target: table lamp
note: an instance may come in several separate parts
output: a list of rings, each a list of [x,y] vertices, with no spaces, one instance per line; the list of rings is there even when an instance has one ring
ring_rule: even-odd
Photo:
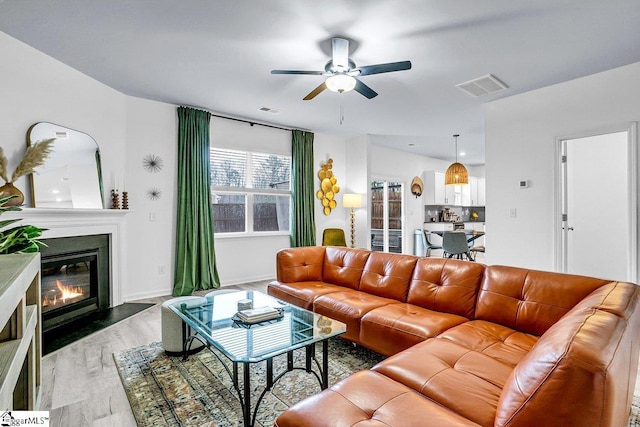
[[[343,195],[343,206],[346,208],[350,208],[350,220],[351,242],[351,248],[355,248],[355,218],[354,209],[362,207],[362,194],[350,194],[348,193]]]

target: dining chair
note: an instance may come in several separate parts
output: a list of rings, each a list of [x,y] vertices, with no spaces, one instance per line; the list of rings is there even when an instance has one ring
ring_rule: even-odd
[[[342,246],[347,247],[345,233],[343,229],[337,228],[328,228],[323,231],[322,246]]]
[[[443,251],[443,257],[462,259],[466,256],[469,261],[475,261],[471,254],[468,245],[467,238],[464,232],[453,232],[444,232],[442,245]]]
[[[431,232],[427,230],[423,230],[424,239],[423,242],[425,249],[425,256],[430,258],[431,254],[431,250],[434,249],[442,249],[442,246],[440,245],[433,244],[430,239],[431,235]]]

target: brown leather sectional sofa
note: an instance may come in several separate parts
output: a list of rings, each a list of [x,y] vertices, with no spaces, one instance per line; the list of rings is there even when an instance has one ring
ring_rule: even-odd
[[[277,280],[268,285],[268,293],[278,298],[346,323],[347,331],[343,337],[390,357],[371,369],[356,373],[325,390],[289,408],[275,422],[276,427],[403,426],[429,427],[452,426],[626,426],[634,390],[638,361],[640,322],[639,288],[633,284],[586,277],[500,266],[485,266],[471,262],[409,256],[335,247],[306,247],[281,250],[277,256]]]

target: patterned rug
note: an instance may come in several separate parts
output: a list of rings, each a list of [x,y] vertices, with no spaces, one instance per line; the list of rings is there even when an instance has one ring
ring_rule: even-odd
[[[206,350],[192,356],[184,363],[181,357],[170,357],[165,354],[160,343],[154,343],[113,354],[115,362],[139,427],[182,426],[236,427],[242,425],[241,408],[230,378],[215,356]],[[256,426],[271,427],[276,417],[289,406],[321,390],[316,377],[301,370],[294,370],[281,378],[270,392],[266,393],[258,411]],[[354,348],[349,342],[336,338],[329,340],[329,383],[333,384],[352,373],[372,366],[382,360],[382,356],[361,347]],[[264,389],[265,377],[265,363],[252,364],[252,405]],[[628,427],[640,427],[640,397],[635,396]],[[286,356],[279,356],[274,359],[274,376],[285,370]],[[304,366],[304,351],[295,351],[296,366]],[[319,346],[316,353],[321,361],[321,352]]]
[[[238,398],[228,374],[216,357],[206,350],[190,356],[186,362],[180,357],[170,357],[165,354],[160,343],[154,343],[113,354],[120,376],[139,427],[174,426],[200,426],[233,427],[242,426],[242,414]],[[256,426],[271,427],[276,417],[289,406],[320,391],[320,386],[315,376],[302,370],[294,370],[281,378],[262,400],[256,419]],[[347,341],[337,338],[329,340],[329,384],[333,384],[354,372],[368,368],[383,360],[383,356],[360,347],[355,348]],[[263,362],[252,364],[252,406],[264,389],[266,374],[266,366]],[[274,377],[286,369],[286,355],[274,357]],[[295,366],[304,366],[304,350],[296,350],[294,355]],[[322,357],[321,346],[317,346],[316,353],[320,362]],[[242,384],[242,369],[239,369],[239,383]]]

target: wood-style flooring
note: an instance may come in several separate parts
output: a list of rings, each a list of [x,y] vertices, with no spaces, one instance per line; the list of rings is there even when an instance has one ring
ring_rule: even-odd
[[[50,411],[50,427],[135,427],[136,423],[114,362],[113,353],[149,343],[161,341],[161,303],[171,297],[167,296],[136,301],[134,302],[153,302],[154,306],[125,320],[80,340],[44,357],[42,361],[42,385],[40,410]],[[229,288],[265,291],[267,282],[255,282]],[[206,290],[195,294],[206,294]]]

